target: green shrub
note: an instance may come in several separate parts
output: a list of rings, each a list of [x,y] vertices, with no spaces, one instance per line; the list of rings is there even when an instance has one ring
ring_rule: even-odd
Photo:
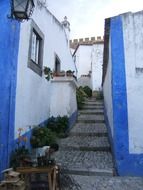
[[[30,141],[33,148],[41,147],[50,145],[51,144],[56,142],[56,134],[52,131],[46,127],[35,127],[32,132],[31,138]]]
[[[90,87],[86,86],[82,88],[84,89],[83,90],[87,95],[89,97],[93,96],[92,95],[92,91]]]
[[[98,100],[102,100],[103,98],[103,92],[101,91],[96,91],[95,94],[96,99]]]
[[[67,128],[68,128],[68,117],[66,116],[60,117],[62,116],[57,116],[59,117],[53,117],[49,118],[49,120],[47,126],[49,129],[57,134],[58,137],[62,132],[62,134],[65,133]]]
[[[11,152],[10,159],[10,167],[13,167],[15,170],[18,166],[19,167],[23,164],[24,160],[25,159],[30,157],[30,154],[28,149],[23,145],[24,146],[19,146],[21,147],[16,148]]]
[[[79,87],[76,91],[77,103],[78,109],[81,109],[84,103],[85,99],[86,97],[87,99],[87,95],[84,91],[82,87]]]
[[[68,117],[66,116],[60,117],[62,116],[58,116],[57,119],[57,132],[60,133],[65,133],[68,127]]]

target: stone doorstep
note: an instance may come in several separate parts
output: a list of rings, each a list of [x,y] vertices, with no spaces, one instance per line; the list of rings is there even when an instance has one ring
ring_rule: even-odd
[[[60,150],[63,150],[61,151],[66,150],[71,150],[86,151],[100,151],[104,152],[102,151],[108,152],[109,151],[110,152],[111,151],[111,147],[109,146],[104,146],[90,147],[86,146],[88,147],[84,146],[77,146],[79,147],[75,146],[72,146],[60,145]]]
[[[114,172],[113,173],[114,169],[106,169],[108,170],[102,169],[96,169],[90,170],[92,169],[88,170],[82,169],[77,168],[79,169],[67,168],[69,169],[63,169],[62,171],[65,173],[72,175],[76,175],[89,176],[113,176]]]

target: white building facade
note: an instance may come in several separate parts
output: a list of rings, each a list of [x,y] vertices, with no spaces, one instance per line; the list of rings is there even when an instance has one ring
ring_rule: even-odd
[[[103,86],[106,115],[106,121],[107,121],[110,133],[110,141],[111,139],[114,154],[117,171],[119,175],[143,176],[143,140],[142,136],[143,130],[143,119],[142,121],[143,105],[142,97],[143,91],[143,27],[142,23],[143,19],[143,11],[135,13],[126,13],[106,20],[105,25],[105,39],[104,56],[103,79]]]
[[[77,74],[78,82],[80,86],[88,86],[93,90],[91,91],[96,91],[101,90],[102,77],[102,73],[103,55],[103,39],[100,38],[102,37],[98,37],[95,41],[95,38],[91,38],[91,40],[88,38],[84,40],[86,41],[79,39],[81,40],[77,41],[76,40],[77,46],[73,55],[78,72]],[[74,44],[74,41],[73,42]]]
[[[50,109],[55,102],[51,102],[50,97],[54,97],[53,96],[54,91],[51,91],[53,83],[47,81],[44,74],[43,70],[44,66],[48,67],[52,70],[56,70],[56,68],[58,63],[59,70],[70,70],[75,71],[75,67],[70,50],[68,44],[68,40],[64,28],[60,22],[44,7],[40,7],[36,4],[32,18],[29,22],[25,22],[21,24],[20,37],[19,49],[18,60],[17,83],[16,96],[16,105],[15,126],[16,124],[15,133],[16,133],[18,128],[21,127],[38,124],[46,120],[50,115]],[[41,52],[37,52],[38,45],[40,46]],[[59,100],[60,97],[60,91],[56,95]],[[76,112],[76,106],[74,110]],[[58,107],[58,104],[55,106]],[[61,112],[62,114],[62,107]]]
[[[45,4],[40,4],[38,0],[35,1],[35,8],[32,16],[30,20],[21,23],[18,21],[8,18],[7,16],[11,10],[10,4],[10,0],[0,1],[0,11],[4,13],[0,19],[1,29],[0,33],[1,37],[0,47],[1,51],[0,56],[0,74],[1,78],[0,93],[0,109],[1,117],[0,124],[1,128],[0,133],[0,172],[8,166],[10,153],[14,147],[20,129],[22,129],[22,134],[26,134],[29,139],[32,127],[36,125],[41,125],[49,120],[47,119],[52,116],[63,116],[65,115],[69,117],[69,127],[73,125],[76,120],[77,113],[76,92],[76,80],[72,77],[60,77],[62,78],[55,77],[49,81],[45,80],[44,67],[48,67],[53,71],[68,71],[66,70],[77,71],[73,61],[69,46],[69,40],[65,26],[61,23],[50,13]],[[67,101],[61,101],[64,96]]]

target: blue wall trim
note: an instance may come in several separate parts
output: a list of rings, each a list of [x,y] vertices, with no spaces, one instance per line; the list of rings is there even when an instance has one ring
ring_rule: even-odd
[[[21,136],[26,137],[27,137],[27,142],[25,143],[26,142],[21,142],[20,145],[21,146],[23,145],[31,151],[31,147],[32,149],[30,142],[30,140],[32,132],[33,129],[29,126],[29,131],[28,131]],[[77,117],[78,112],[76,110],[69,118],[69,124],[68,129],[69,131],[71,127],[75,124]],[[8,156],[9,158],[11,151],[15,149],[16,147],[17,149],[17,145],[18,139],[16,139],[12,141],[12,145]],[[45,127],[48,123],[48,120],[50,119],[48,119],[42,122],[37,126],[41,127]],[[4,170],[7,166],[8,168],[8,164],[6,166],[5,164],[3,168]]]
[[[14,129],[15,107],[16,88],[17,72],[17,62],[18,54],[19,42],[20,24],[16,21],[12,20],[7,17],[10,13],[10,0],[1,0],[0,3],[0,27],[1,25],[0,34],[0,82],[1,80],[0,89],[0,172],[8,166],[9,158],[9,153],[10,153],[13,146],[14,140]]]
[[[75,124],[77,119],[78,113],[77,109],[69,118],[69,129]]]
[[[110,32],[111,36],[111,50],[112,68],[112,91],[113,111],[113,117],[114,135],[113,140],[115,144],[114,149],[115,147],[115,151],[116,163],[119,175],[123,175],[124,174],[125,166],[124,162],[125,160],[125,155],[127,155],[128,151],[128,145],[129,147],[128,140],[128,119],[127,106],[126,85],[125,64],[124,54],[123,33],[122,26],[122,22],[121,15],[117,17],[111,18]]]
[[[111,150],[113,158],[114,170],[114,175],[118,175],[117,167],[116,163],[115,152],[114,144],[113,140],[112,135],[111,127],[108,119],[106,107],[104,106],[104,112],[105,121],[107,129],[109,142],[111,146]],[[105,106],[106,105],[105,102],[104,100],[104,104]]]
[[[23,134],[22,136],[27,137],[27,141],[28,140],[25,144],[22,144],[26,146],[26,148],[31,149],[32,148],[30,143],[30,139],[32,132],[33,129],[29,126],[29,131]],[[71,127],[75,124],[77,117],[78,112],[76,110],[69,118],[69,122],[68,129],[66,130],[70,130]],[[41,127],[45,127],[48,123],[49,119],[46,120],[42,122],[38,125],[37,126]],[[17,140],[18,140],[17,138],[14,142],[13,150],[15,147],[16,149],[17,144]]]
[[[128,109],[127,101],[126,80],[125,64],[124,51],[123,33],[122,22],[122,16],[117,16],[119,17],[115,17],[111,18],[111,25],[110,29],[111,39],[111,47],[112,69],[112,91],[113,111],[113,115],[114,135],[113,139],[114,145],[114,151],[118,173],[119,175],[124,176],[126,175],[131,176],[143,176],[143,154],[129,154],[129,145],[128,124],[128,112],[127,107]]]

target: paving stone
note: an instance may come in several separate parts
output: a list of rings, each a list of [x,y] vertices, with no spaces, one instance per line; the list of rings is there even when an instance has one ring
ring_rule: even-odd
[[[60,140],[59,145],[60,145],[60,149],[55,155],[57,162],[61,164],[63,174],[71,177],[73,182],[72,185],[67,186],[61,190],[69,190],[67,189],[77,190],[81,189],[82,190],[104,190],[102,189],[113,190],[116,185],[121,183],[120,180],[111,181],[115,178],[107,177],[108,176],[113,176],[114,172],[114,166],[112,158],[110,145],[108,141],[107,133],[107,129],[105,125],[104,116],[104,108],[103,101],[95,101],[95,98],[91,98],[86,101],[84,105],[82,110],[79,111],[78,118],[76,125],[72,128],[69,134],[69,137]],[[82,188],[77,188],[79,183]],[[138,182],[140,187],[140,180],[139,182]],[[122,189],[125,190],[127,189]]]
[[[82,121],[86,120],[87,122],[90,121],[88,122],[93,121],[98,122],[99,121],[103,121],[104,123],[104,115],[86,115],[82,114],[78,116],[78,121]]]
[[[104,113],[103,109],[91,109],[93,110],[87,109],[89,110],[81,110],[80,109],[79,114],[84,114],[89,115],[89,114],[93,115],[93,114],[97,115],[104,114]]]
[[[78,183],[80,185],[81,189],[82,190],[143,190],[143,178],[139,177],[110,177],[104,176],[106,177],[96,176],[81,176],[77,175],[77,176],[74,175],[70,176],[74,179],[75,183]]]
[[[92,105],[83,105],[82,109],[84,110],[84,109],[88,110],[89,109],[95,110],[99,109],[103,110],[104,108],[104,106],[100,105],[96,106]]]
[[[84,105],[92,105],[97,106],[100,105],[98,106],[102,105],[103,107],[104,102],[100,102],[94,101],[96,102],[90,102],[86,101],[85,103],[84,101]]]
[[[71,150],[75,150],[92,151],[106,151],[110,150],[110,146],[108,140],[108,138],[106,137],[95,137],[89,136],[85,137],[81,136],[71,136],[61,140],[60,143],[60,147],[64,150],[70,149]]]
[[[104,123],[91,123],[89,124],[77,123],[72,129],[70,132],[70,136],[73,136],[71,135],[76,136],[107,136],[107,129]]]
[[[59,164],[60,162],[62,166],[69,170],[68,172],[76,174],[85,175],[101,175],[101,173],[105,175],[113,175],[113,165],[112,156],[110,152],[105,152],[99,151],[95,152],[91,151],[90,152],[80,151],[73,151],[66,150],[68,151],[60,151],[55,154],[56,160]]]

